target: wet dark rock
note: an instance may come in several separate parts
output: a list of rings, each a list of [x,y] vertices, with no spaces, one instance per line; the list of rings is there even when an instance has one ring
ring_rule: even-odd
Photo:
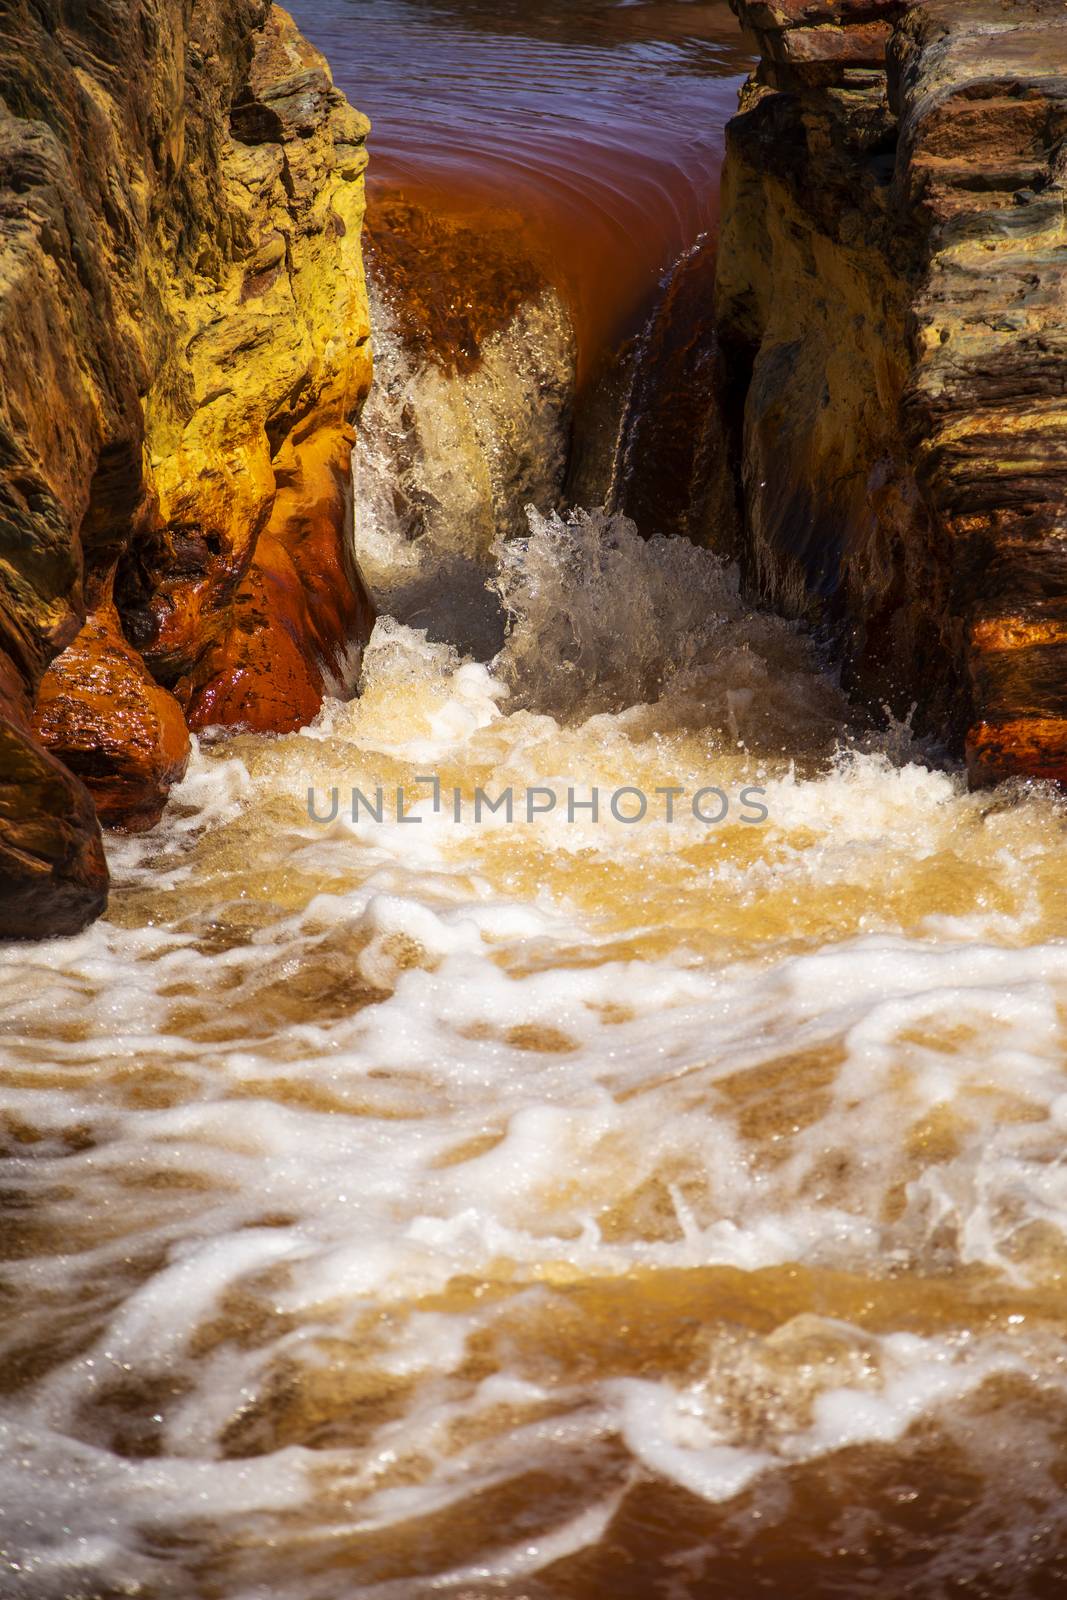
[[[76,933],[103,910],[107,902],[108,875],[99,828],[88,791],[68,770],[24,730],[0,714],[0,939],[31,939]]]

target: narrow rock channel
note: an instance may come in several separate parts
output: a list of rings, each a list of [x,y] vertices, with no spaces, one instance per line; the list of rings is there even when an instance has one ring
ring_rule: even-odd
[[[652,1600],[1053,1599],[1066,1586],[1067,880],[1054,670],[1058,324],[1041,309],[1059,279],[1067,73],[1062,7],[820,0],[725,4],[590,0],[298,0],[294,18],[257,0],[126,0],[88,9],[20,2],[0,53],[3,662],[0,821],[0,1564],[1,1600]],[[975,152],[997,130],[981,182]]]

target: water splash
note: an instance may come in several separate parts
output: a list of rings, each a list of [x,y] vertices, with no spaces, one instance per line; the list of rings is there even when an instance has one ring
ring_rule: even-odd
[[[388,289],[371,277],[369,286],[374,334],[376,382],[362,416],[353,462],[358,508],[356,534],[358,559],[378,610],[452,641],[467,652],[486,657],[499,648],[503,619],[486,585],[493,571],[493,546],[521,526],[521,499],[532,494],[545,506],[557,503],[562,483],[574,379],[574,341],[563,306],[548,288],[521,306],[507,326],[487,339],[478,364],[471,371],[448,371],[429,354],[408,348],[400,334]]]
[[[525,550],[505,544],[499,581],[512,632],[491,666],[396,621],[381,621],[365,657],[363,692],[297,735],[202,743],[157,835],[112,843],[116,891],[109,919],[75,939],[1,953],[8,1318],[0,1351],[7,1400],[0,1543],[32,1600],[122,1591],[321,1597],[422,1597],[445,1592],[594,1596],[611,1590],[610,1551],[621,1540],[650,1584],[688,1549],[694,1564],[679,1593],[702,1596],[701,1549],[743,1563],[781,1546],[821,1572],[867,1559],[839,1518],[897,1484],[933,1506],[965,1469],[970,1510],[937,1529],[936,1559],[973,1573],[1024,1551],[1043,1582],[1064,1529],[1054,1467],[1066,1405],[1059,1332],[1067,1232],[1062,1150],[1067,959],[1062,806],[1039,790],[995,801],[916,761],[839,746],[841,700],[802,633],[745,609],[729,567],[679,542],[643,543],[623,518],[532,516]],[[762,783],[767,826],[533,820],[478,826],[436,810],[420,776],[433,767],[447,790],[508,783]],[[417,823],[308,820],[307,785],[405,785]],[[996,1511],[1011,1462],[1029,1497],[1021,1539]],[[926,1534],[903,1530],[897,1569],[911,1573]]]
[[[623,713],[636,725],[643,705],[657,705],[646,717],[659,728],[717,729],[731,744],[764,753],[815,751],[838,737],[848,711],[810,640],[794,624],[755,612],[742,600],[736,567],[685,540],[660,536],[644,540],[629,517],[600,509],[544,514],[528,507],[528,536],[496,545],[497,574],[491,581],[508,618],[508,638],[493,668],[512,687],[514,706],[534,708],[570,723],[602,712]]]

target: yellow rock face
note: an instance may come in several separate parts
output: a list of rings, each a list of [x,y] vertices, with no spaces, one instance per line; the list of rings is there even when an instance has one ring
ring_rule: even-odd
[[[208,237],[191,273],[172,275],[164,289],[179,332],[177,357],[146,398],[146,474],[157,496],[160,523],[145,608],[145,657],[193,712],[193,722],[239,720],[266,727],[295,727],[316,711],[327,675],[337,673],[349,643],[366,637],[372,619],[349,551],[351,425],[372,379],[368,311],[361,252],[367,122],[334,88],[325,62],[275,6],[257,41],[247,84],[236,97],[219,169],[221,202],[231,249],[221,258]],[[304,663],[287,691],[269,682],[272,642],[254,640],[259,631],[295,648]],[[222,687],[237,674],[244,684],[240,704]],[[271,583],[256,574],[261,537],[272,545],[262,558]]]
[[[808,194],[763,168],[742,116],[734,126],[723,186],[723,240],[718,267],[717,300],[726,349],[747,380],[740,468],[745,506],[744,556],[754,588],[780,611],[819,624],[831,623],[844,634],[848,686],[876,706],[886,703],[905,717],[922,681],[930,718],[945,727],[955,714],[945,663],[954,649],[945,551],[931,535],[931,519],[921,497],[900,413],[909,378],[907,283],[883,253],[875,227],[865,232],[829,187],[822,214]],[[778,97],[756,93],[745,106],[753,123],[771,118]]]
[[[293,727],[311,715],[344,661],[350,673],[371,625],[370,607],[352,557],[350,452],[354,421],[370,381],[369,323],[360,249],[367,122],[332,85],[327,65],[269,0],[117,0],[106,8],[42,8],[13,0],[0,33],[0,148],[7,192],[0,216],[0,707],[6,733],[0,757],[0,934],[69,931],[101,909],[107,875],[88,793],[41,748],[68,754],[110,823],[141,827],[158,812],[183,759],[182,707],[194,722],[246,720],[260,727]],[[26,773],[40,780],[32,806]]]

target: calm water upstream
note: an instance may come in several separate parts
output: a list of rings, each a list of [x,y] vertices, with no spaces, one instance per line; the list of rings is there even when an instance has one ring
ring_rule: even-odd
[[[110,844],[115,886],[108,918],[76,939],[1,949],[0,1595],[25,1600],[489,1600],[724,1600],[1059,1596],[1067,1591],[1067,861],[1064,803],[1039,787],[976,795],[901,726],[875,736],[858,727],[810,640],[743,603],[732,572],[683,540],[643,540],[623,518],[531,516],[530,537],[501,551],[497,587],[513,625],[500,655],[483,662],[384,618],[363,661],[363,693],[295,736],[204,741],[156,833]],[[611,248],[642,263],[609,319],[622,324],[672,253],[706,223],[733,69],[721,7],[305,4],[296,10],[378,129],[379,182],[446,191],[529,182],[530,216],[589,217],[575,262]],[[619,821],[608,801],[623,786],[650,797],[643,821]],[[512,788],[516,812],[474,815],[475,794]],[[350,815],[349,793],[382,787],[382,820]],[[766,820],[743,820],[744,789],[759,788]],[[566,809],[598,787],[601,811]]]
[[[602,0],[311,0],[300,0],[291,8],[307,35],[328,55],[337,83],[373,121],[369,199],[398,192],[448,215],[473,220],[507,211],[569,295],[583,344],[590,352],[639,326],[661,275],[696,236],[716,226],[723,126],[736,109],[738,83],[752,64],[726,0],[613,3]]]

